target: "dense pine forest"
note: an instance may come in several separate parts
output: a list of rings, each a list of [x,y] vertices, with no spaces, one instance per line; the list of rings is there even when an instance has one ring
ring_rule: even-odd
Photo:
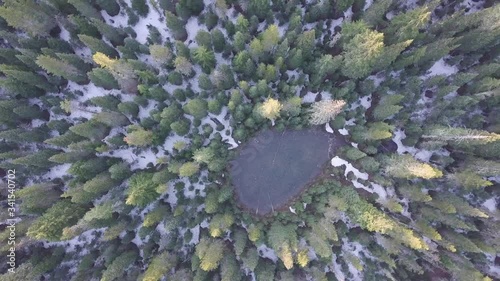
[[[43,0],[0,0],[0,280],[126,281],[193,280],[241,281],[246,280],[346,281],[351,280],[500,281],[500,6],[493,0]],[[248,144],[259,143],[258,135],[269,130],[283,137],[318,129],[333,145],[318,154],[328,159],[316,176],[280,206],[273,206],[264,214],[245,205],[237,188],[234,166]],[[277,150],[268,157],[289,175],[278,175],[287,183],[301,171],[301,161],[288,159],[324,148],[306,140],[297,149]],[[256,190],[270,192],[278,185],[255,180]],[[251,172],[241,168],[238,176]]]

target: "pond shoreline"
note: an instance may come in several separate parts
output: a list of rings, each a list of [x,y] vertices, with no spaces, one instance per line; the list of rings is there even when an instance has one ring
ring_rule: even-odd
[[[254,216],[264,218],[274,216],[279,212],[288,211],[290,206],[291,206],[303,195],[305,191],[319,182],[330,177],[329,168],[331,167],[330,162],[331,158],[334,157],[336,150],[340,147],[347,144],[343,136],[336,132],[332,133],[328,133],[322,130],[321,127],[311,127],[300,130],[286,130],[283,132],[277,132],[284,134],[291,131],[307,131],[304,133],[313,133],[307,136],[308,137],[315,133],[322,134],[327,137],[327,146],[325,150],[327,154],[326,160],[322,163],[316,164],[317,169],[304,184],[294,188],[290,197],[282,202],[275,204],[271,203],[271,209],[263,212],[258,208],[253,208],[246,203],[241,198],[242,194],[241,190],[242,186],[238,186],[233,177],[234,167],[236,160],[231,161],[231,163],[228,169],[229,181],[234,190],[234,194],[233,195],[235,204],[242,210]],[[237,149],[239,149],[238,153],[244,153],[245,144]],[[246,145],[252,145],[251,141],[259,136],[257,133]],[[272,130],[273,134],[277,133],[276,130]],[[239,171],[238,175],[244,171]],[[267,139],[263,138],[264,142]],[[265,133],[265,131],[260,133]]]

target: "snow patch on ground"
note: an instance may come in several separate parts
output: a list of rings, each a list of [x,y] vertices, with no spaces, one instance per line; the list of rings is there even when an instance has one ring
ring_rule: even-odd
[[[222,112],[218,115],[210,115],[212,116],[218,120],[224,127],[224,128],[220,134],[222,138],[222,140],[230,145],[229,149],[233,149],[237,147],[238,147],[238,145],[232,136],[232,133],[233,129],[230,123],[230,119],[226,120],[226,116],[228,116],[228,109],[225,105],[221,111]]]
[[[155,166],[157,162],[157,158],[164,156],[162,151],[155,154],[150,148],[146,150],[142,151],[138,153],[134,151],[135,147],[130,147],[125,149],[119,149],[108,152],[101,153],[99,156],[106,156],[111,157],[120,158],[131,164],[131,169],[133,170],[146,168],[149,163],[153,163]]]
[[[258,252],[261,257],[270,259],[271,260],[274,262],[277,262],[278,258],[275,251],[264,244],[261,244],[261,245],[257,247]]]
[[[360,172],[359,170],[355,168],[347,161],[337,156],[336,156],[331,160],[331,164],[335,167],[338,167],[344,165],[346,166],[345,173],[344,171],[344,176],[346,176],[346,178],[350,171],[351,172],[358,178],[365,180],[369,179],[368,178],[368,175],[369,174]]]
[[[31,120],[31,125],[34,129],[35,128],[39,127],[45,124],[46,122],[46,121],[39,119],[35,119]]]
[[[345,178],[348,179],[348,175],[351,171],[356,178],[351,181],[354,187],[363,189],[371,193],[375,193],[380,197],[378,198],[385,201],[388,196],[388,192],[385,188],[378,184],[373,182],[370,182],[371,187],[367,186],[363,184],[358,181],[359,179],[364,180],[368,180],[369,176],[367,173],[362,172],[356,168],[349,162],[337,156],[335,156],[331,161],[332,166],[337,167],[345,165],[346,167],[344,173]]]
[[[169,182],[168,184],[167,182],[168,188],[167,193],[168,197],[166,201],[168,203],[169,203],[172,208],[174,208],[177,204],[178,199],[176,195],[177,192],[175,188],[175,182]]]
[[[150,117],[150,112],[157,106],[158,102],[154,101],[148,100],[148,105],[145,107],[140,107],[140,108],[139,112],[138,117],[142,120],[146,118]]]
[[[70,33],[62,26],[60,26],[61,31],[59,35],[61,39],[67,42],[70,42]]]
[[[345,237],[343,240],[342,250],[343,252],[351,254],[359,258],[359,259],[362,264],[362,258],[360,254],[360,253],[364,248],[360,243],[356,242],[349,242]],[[352,280],[359,281],[357,280],[361,281],[363,278],[362,272],[355,268],[356,267],[346,260],[349,270],[349,272],[353,275]]]
[[[387,199],[387,192],[385,188],[380,185],[376,183],[371,182],[372,188],[373,186],[373,191],[378,194],[379,198],[380,199],[384,200]]]
[[[66,175],[68,175],[68,171],[71,166],[71,164],[67,163],[66,164],[58,165],[51,168],[50,169],[47,173],[41,176],[42,179],[46,179],[51,180],[59,178],[61,178]]]
[[[458,71],[458,67],[447,65],[442,57],[441,59],[435,62],[434,64],[428,71],[429,74],[426,76],[429,77],[439,75],[452,76],[450,75],[457,73]]]
[[[179,136],[176,134],[172,135],[174,136],[170,136],[166,138],[164,144],[163,143],[163,148],[164,150],[170,152],[168,153],[173,153],[173,147],[176,142],[181,141],[186,143],[186,144],[190,143],[190,139],[183,136]]]
[[[483,206],[491,212],[496,212],[497,208],[496,207],[496,198],[491,198],[487,200],[481,205]]]
[[[81,103],[82,103],[91,99],[92,98],[100,96],[104,96],[112,92],[107,90],[103,88],[96,86],[92,81],[88,84],[84,85],[80,85],[72,81],[68,81],[67,90],[72,91],[79,91],[83,93],[83,95],[78,97],[77,101]]]
[[[363,97],[361,97],[355,102],[351,104],[350,110],[353,110],[359,107],[360,106],[364,107],[365,109],[369,109],[371,106],[372,100],[372,96],[371,94]]]
[[[350,21],[353,15],[352,9],[352,5],[351,7],[349,7],[347,11],[344,12],[344,20],[346,21]]]
[[[137,23],[133,28],[138,37],[134,38],[141,44],[146,44],[149,35],[149,31],[148,26],[156,27],[162,36],[163,39],[170,38],[171,36],[169,31],[167,30],[165,21],[164,20],[164,16],[160,13],[151,5],[150,1],[146,1],[146,3],[149,7],[149,14],[145,17],[140,17]],[[128,22],[128,18],[126,14],[122,8],[120,14],[112,17],[108,15],[104,10],[101,13],[107,24],[116,27],[120,27],[124,28],[129,26]],[[131,6],[128,2],[127,4]]]
[[[188,243],[195,245],[199,243],[200,227],[200,225],[198,225],[191,229],[192,237],[191,241]]]
[[[76,251],[75,250],[78,245],[81,249],[82,248],[87,244],[89,244],[96,238],[97,234],[104,232],[105,228],[102,228],[98,229],[92,229],[84,232],[78,236],[70,240],[53,242],[43,242],[43,247],[45,248],[62,246],[65,247],[65,250],[67,253]]]
[[[365,4],[363,8],[363,11],[365,11],[373,4],[373,0],[365,0]]]
[[[394,135],[392,139],[395,142],[397,146],[397,150],[398,154],[403,154],[408,153],[412,155],[418,160],[425,162],[429,162],[429,161],[432,156],[437,151],[431,151],[423,149],[418,149],[414,147],[405,146],[402,142],[403,139],[407,137],[404,131],[400,129],[398,129],[394,131]]]
[[[397,150],[398,154],[403,154],[407,152],[411,154],[415,154],[416,153],[416,149],[414,147],[410,147],[406,146],[402,143],[402,139],[406,138],[406,136],[403,130],[399,129],[398,129],[394,131],[394,135],[392,139],[397,145]]]
[[[342,271],[342,267],[341,266],[337,261],[337,257],[334,253],[332,256],[332,261],[333,271],[335,276],[337,280],[341,281],[345,281],[346,279],[345,275]]]
[[[325,126],[325,130],[329,133],[333,133],[334,132],[330,125],[328,124],[330,123],[326,123]]]
[[[191,17],[187,22],[185,27],[188,34],[187,41],[186,39],[187,44],[195,43],[196,45],[196,41],[195,38],[198,32],[198,31],[203,30],[208,31],[206,27],[203,25],[199,25],[198,22],[198,18],[196,17]],[[193,47],[195,46],[190,46]]]
[[[342,135],[348,135],[349,134],[347,129],[343,128],[341,129],[339,129],[338,132]]]
[[[316,93],[312,92],[308,92],[302,99],[302,103],[313,103],[315,102],[318,95],[321,94],[321,100],[331,100],[331,93],[325,92],[318,92]]]

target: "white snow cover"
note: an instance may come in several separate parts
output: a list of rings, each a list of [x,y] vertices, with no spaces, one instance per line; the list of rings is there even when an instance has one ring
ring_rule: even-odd
[[[366,180],[368,179],[368,175],[369,174],[360,172],[360,171],[352,166],[352,164],[351,164],[345,160],[337,156],[336,156],[331,160],[331,164],[335,167],[338,167],[344,165],[346,166],[345,172],[344,174],[347,178],[347,176],[349,172],[353,172],[353,174],[358,178],[362,178],[360,179]]]
[[[61,25],[59,26],[61,30],[60,35],[59,33],[60,39],[61,39],[65,41],[70,42],[70,33]]]
[[[61,178],[65,175],[67,175],[67,172],[71,166],[71,164],[67,163],[66,164],[58,165],[51,168],[50,167],[50,171],[40,177],[43,179],[47,179],[51,180],[59,178]]]
[[[322,100],[331,100],[331,93],[327,92],[319,92],[315,93],[311,92],[309,92],[303,97],[302,102],[303,103],[311,103],[315,102],[315,100],[318,94],[322,94],[321,95]]]
[[[171,153],[173,152],[173,147],[176,142],[181,141],[186,143],[186,144],[190,143],[190,139],[187,138],[182,136],[178,136],[177,134],[173,134],[173,136],[170,136],[165,139],[165,141],[163,145],[163,149],[168,152]]]
[[[215,115],[211,114],[210,115],[215,118],[224,126],[224,130],[220,133],[221,136],[223,141],[227,143],[231,146],[229,149],[233,149],[237,147],[238,147],[238,145],[232,136],[233,127],[230,124],[230,120],[225,120],[226,115],[228,115],[228,109],[225,105],[225,107],[223,107],[220,114],[219,115]],[[230,132],[226,136],[226,131]]]
[[[356,179],[351,180],[354,187],[363,189],[371,193],[378,193],[379,199],[384,200],[387,198],[388,194],[387,190],[383,187],[377,183],[371,182],[370,183],[372,187],[367,186],[359,182],[357,179],[368,180],[369,175],[366,173],[360,171],[356,168],[352,166],[352,164],[345,160],[337,156],[335,156],[331,161],[332,166],[339,167],[345,165],[346,167],[344,174],[346,179],[350,171],[355,175]]]
[[[363,11],[365,11],[373,4],[373,0],[365,0],[365,4],[363,8]]]
[[[185,27],[188,34],[188,37],[186,41],[186,44],[190,44],[190,48],[191,47],[195,47],[196,43],[195,40],[196,34],[197,36],[198,31],[203,30],[208,31],[208,30],[204,24],[200,25],[198,23],[198,18],[196,17],[191,17],[187,22]],[[194,45],[191,45],[191,42],[195,43],[194,44]]]
[[[172,37],[166,27],[164,16],[161,14],[151,5],[150,1],[145,1],[149,7],[149,14],[145,17],[140,17],[138,22],[133,28],[137,35],[136,39],[139,43],[144,44],[147,42],[147,38],[149,35],[149,31],[147,27],[150,25],[156,27],[162,36],[163,39]],[[112,26],[117,27],[128,27],[128,18],[125,12],[122,10],[119,14],[113,17],[109,16],[104,10],[101,13],[106,23]],[[130,0],[126,0],[128,6],[131,6]]]
[[[353,14],[352,10],[352,6],[348,8],[348,10],[344,12],[344,20],[349,21],[351,20]]]
[[[32,120],[31,121],[31,126],[34,128],[39,127],[45,124],[46,122],[46,121],[39,119],[34,119]]]
[[[360,252],[364,250],[364,248],[360,243],[356,242],[350,242],[345,238],[341,239],[343,240],[342,251],[346,253],[349,253],[357,257],[362,261],[362,256],[361,258]],[[354,267],[351,263],[347,263],[349,270],[349,271],[353,276],[352,280],[359,281],[357,280],[362,281],[363,277],[362,273]]]
[[[302,101],[304,103],[311,103],[315,102],[316,97],[319,93],[308,92],[303,98]]]
[[[201,225],[198,225],[193,228],[191,228],[192,238],[189,244],[191,244],[195,245],[199,243],[200,226]]]
[[[177,201],[178,199],[176,195],[177,192],[175,188],[175,180],[173,183],[172,181],[167,183],[168,187],[167,186],[167,191],[168,199],[165,201],[170,204],[173,209],[177,204]]]
[[[483,206],[489,210],[491,212],[495,212],[497,210],[496,205],[496,198],[493,197],[485,201],[482,205]]]
[[[406,152],[411,153],[409,154],[414,154],[416,153],[416,149],[414,147],[410,147],[406,146],[402,143],[402,139],[406,138],[406,136],[403,130],[399,129],[398,129],[394,131],[394,135],[392,139],[397,145],[397,150],[398,154],[403,154]]]
[[[436,61],[432,67],[428,70],[429,74],[428,73],[427,77],[438,75],[444,75],[449,76],[458,72],[458,68],[454,66],[449,65],[444,62],[444,58],[439,59],[441,60]]]
[[[159,151],[156,155],[150,148],[146,150],[141,151],[138,153],[134,151],[135,147],[129,147],[125,149],[121,149],[113,150],[113,154],[106,152],[99,154],[99,156],[106,156],[111,157],[120,158],[131,164],[131,169],[133,170],[146,168],[149,163],[153,163],[155,166],[158,158],[164,156],[163,151]]]
[[[337,257],[334,253],[332,256],[332,260],[333,270],[335,276],[337,280],[341,281],[345,281],[346,279],[345,275],[342,271],[342,268],[340,264],[338,263],[337,262]]]
[[[343,128],[338,130],[341,135],[348,135],[349,134],[347,129]]]
[[[359,101],[360,101],[360,105],[364,107],[365,109],[369,109],[371,106],[372,97],[371,94],[370,95],[362,97]]]
[[[107,90],[103,88],[97,86],[92,82],[86,85],[80,85],[72,81],[68,81],[67,89],[70,91],[80,91],[85,94],[84,95],[79,97],[77,100],[82,103],[95,97],[99,96],[103,96],[108,94],[112,92]]]
[[[372,188],[373,186],[373,191],[378,194],[380,200],[381,199],[386,199],[387,197],[387,192],[385,188],[380,185],[376,183],[371,182]]]
[[[436,153],[439,154],[447,153],[447,151],[441,152],[443,151],[431,151],[423,149],[418,149],[414,147],[405,146],[402,142],[403,139],[406,138],[406,135],[403,130],[402,130],[398,128],[398,129],[394,131],[394,135],[392,139],[395,142],[397,146],[397,150],[398,154],[401,154],[408,153],[412,155],[418,160],[425,162],[429,162],[430,159],[432,155]]]
[[[275,251],[264,244],[262,244],[258,246],[257,249],[261,257],[267,258],[273,261],[273,262],[277,262],[278,258]],[[260,254],[261,253],[263,254]]]
[[[330,125],[328,124],[330,123],[326,123],[325,126],[325,130],[329,133],[333,133],[334,132]]]
[[[141,107],[139,108],[139,112],[138,117],[142,120],[146,118],[150,117],[150,112],[157,106],[158,102],[154,101],[148,100],[148,105],[145,107]]]
[[[355,102],[351,104],[350,109],[351,110],[353,110],[359,107],[360,106],[365,107],[363,108],[367,109],[371,107],[372,96],[371,94],[366,96],[361,97]]]
[[[73,252],[76,250],[76,246],[84,247],[86,244],[90,244],[96,237],[98,234],[104,232],[105,228],[100,228],[98,229],[92,229],[84,232],[78,236],[70,240],[53,242],[43,242],[43,247],[45,248],[61,246],[65,247],[65,251],[68,252]]]

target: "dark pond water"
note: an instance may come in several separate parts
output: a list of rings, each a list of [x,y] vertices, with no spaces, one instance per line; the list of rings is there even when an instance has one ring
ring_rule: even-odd
[[[273,130],[266,130],[261,132],[240,148],[240,154],[231,164],[230,172],[239,202],[246,208],[259,215],[263,215],[283,207],[303,190],[305,186],[321,174],[323,166],[330,160],[330,151],[333,145],[333,135],[316,128],[311,128],[300,130],[287,130],[280,132]]]

